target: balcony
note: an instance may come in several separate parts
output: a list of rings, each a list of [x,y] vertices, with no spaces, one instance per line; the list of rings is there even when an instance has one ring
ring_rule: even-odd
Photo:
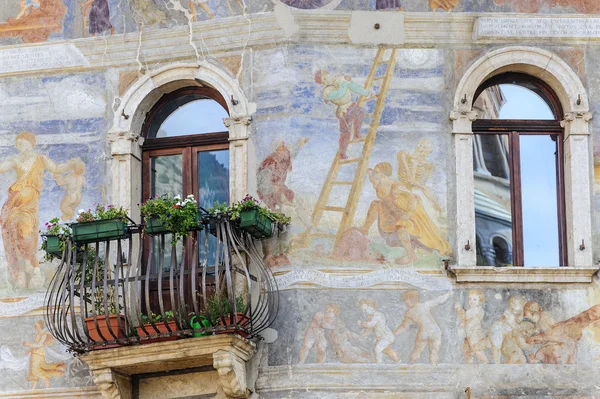
[[[99,386],[130,390],[126,382],[106,377],[114,374],[130,376],[143,373],[211,365],[218,370],[224,391],[231,397],[245,396],[245,368],[232,365],[246,362],[252,357],[259,334],[271,325],[277,315],[279,296],[274,276],[264,264],[254,238],[230,220],[204,217],[200,229],[176,245],[171,245],[170,234],[162,233],[150,237],[143,233],[143,226],[129,225],[123,238],[88,242],[67,240],[57,272],[48,288],[46,322],[51,333],[62,343],[88,363]]]

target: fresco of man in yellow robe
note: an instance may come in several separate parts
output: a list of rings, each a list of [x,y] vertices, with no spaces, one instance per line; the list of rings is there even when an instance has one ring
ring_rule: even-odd
[[[439,211],[440,207],[433,192],[426,184],[432,170],[432,164],[426,160],[432,149],[431,142],[427,139],[421,139],[412,154],[404,151],[397,154],[398,164],[398,181],[391,178],[392,168],[390,164],[386,162],[378,164],[367,172],[378,199],[371,203],[365,222],[360,229],[366,236],[373,223],[377,220],[380,234],[389,246],[394,247],[403,246],[406,251],[406,255],[395,260],[397,264],[408,264],[416,260],[415,245],[428,249],[437,251],[440,256],[446,256],[451,254],[451,248],[449,244],[441,235],[438,229],[430,218],[423,205],[423,197],[429,201],[434,208]]]

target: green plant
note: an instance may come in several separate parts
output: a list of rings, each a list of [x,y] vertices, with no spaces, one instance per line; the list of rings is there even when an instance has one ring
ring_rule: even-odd
[[[223,315],[226,317],[233,311],[233,307],[231,301],[226,293],[222,293],[221,295],[214,295],[208,299],[208,311],[210,318],[210,322],[215,326],[219,318]],[[236,313],[245,313],[247,307],[241,294],[236,297],[235,301]]]
[[[291,218],[281,213],[272,211],[249,194],[248,194],[240,201],[236,202],[229,206],[225,203],[215,202],[213,206],[207,210],[208,214],[212,216],[216,216],[220,214],[228,214],[231,220],[238,220],[242,211],[257,209],[260,216],[265,217],[280,224],[286,225],[290,224]]]
[[[43,241],[41,247],[42,250],[47,251],[47,236],[55,236],[59,237],[59,243],[61,251],[64,251],[66,246],[66,242],[69,238],[71,233],[69,227],[61,222],[59,218],[57,217],[45,223],[45,231],[40,231],[40,235],[44,236]],[[47,252],[44,259],[48,261],[52,259],[53,255],[48,253]]]
[[[141,212],[145,219],[152,218],[158,218],[172,234],[171,245],[175,245],[180,239],[189,236],[190,232],[198,228],[197,216],[198,210],[197,203],[193,195],[188,195],[183,201],[180,196],[171,197],[168,195],[156,196],[145,201],[141,206]]]
[[[171,311],[166,311],[164,314],[164,320],[161,314],[158,314],[152,313],[150,318],[146,315],[142,315],[141,318],[143,323],[146,324],[150,324],[151,322],[156,323],[163,321],[171,321],[175,319],[175,315],[173,311],[169,310]]]
[[[97,315],[105,315],[104,298],[104,288],[103,284],[104,274],[104,261],[101,256],[98,256],[98,261],[95,278],[95,290],[93,294],[91,291],[91,286],[94,279],[94,266],[97,256],[94,247],[88,247],[86,252],[83,246],[78,248],[77,252],[75,272],[74,285],[77,290],[80,287],[83,279],[83,283],[86,288],[84,297],[87,302],[93,305]],[[109,285],[106,292],[108,311],[109,314],[119,314],[123,308],[120,302],[121,295],[116,296],[116,291],[114,285]],[[110,280],[112,274],[109,268],[107,272],[107,279]],[[120,299],[118,305],[114,304],[116,299]],[[85,263],[85,274],[83,277],[83,271]]]
[[[91,222],[98,220],[120,219],[124,222],[128,222],[128,218],[127,211],[122,207],[115,207],[112,205],[108,205],[106,208],[98,204],[94,210],[90,209],[86,210],[80,209],[78,212],[78,216],[76,222],[80,223]]]

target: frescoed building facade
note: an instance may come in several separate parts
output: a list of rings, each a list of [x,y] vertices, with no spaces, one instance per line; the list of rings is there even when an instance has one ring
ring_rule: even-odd
[[[600,208],[600,120],[595,114],[600,107],[600,1],[591,0],[5,0],[0,15],[0,398],[361,398],[600,398],[600,256],[598,212]],[[259,244],[260,256],[277,283],[279,307],[274,323],[258,339],[210,351],[214,336],[147,344],[140,367],[117,365],[122,347],[92,351],[92,357],[74,356],[48,331],[45,296],[61,260],[46,260],[39,233],[53,217],[71,223],[80,211],[110,204],[126,208],[134,222],[140,222],[140,204],[152,194],[194,194],[203,208],[217,201],[238,201],[249,193],[271,209],[291,216],[291,226]],[[208,365],[160,357],[202,349]]]

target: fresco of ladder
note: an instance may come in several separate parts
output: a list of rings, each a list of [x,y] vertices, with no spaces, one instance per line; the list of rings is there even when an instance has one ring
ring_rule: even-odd
[[[365,119],[370,118],[368,133],[360,138],[354,138],[349,141],[350,144],[358,145],[363,143],[361,155],[354,158],[345,156],[344,148],[339,149],[330,168],[313,211],[310,224],[305,231],[297,237],[294,244],[295,248],[305,248],[309,246],[313,237],[322,237],[334,240],[333,250],[338,245],[343,234],[352,226],[358,202],[360,198],[367,171],[370,157],[378,130],[387,94],[395,67],[397,49],[379,48],[372,66],[365,82],[364,88],[366,92],[371,92],[374,86],[377,87],[376,82],[380,82],[379,91],[371,96],[360,96],[357,105],[361,110],[368,101],[377,101],[373,112],[365,115]],[[319,228],[324,212],[338,212],[343,214],[336,234],[320,232]],[[351,186],[345,206],[333,206],[329,204],[332,190],[335,185],[342,185]],[[343,165],[357,164],[353,180],[342,181],[337,179],[339,172]],[[385,71],[381,76],[377,73],[384,64]]]

